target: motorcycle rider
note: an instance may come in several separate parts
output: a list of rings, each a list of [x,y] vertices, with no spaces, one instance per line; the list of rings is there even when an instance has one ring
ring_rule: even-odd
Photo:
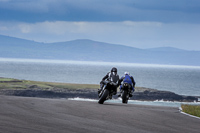
[[[114,66],[111,70],[111,72],[109,72],[106,74],[107,75],[103,77],[101,82],[100,83],[100,89],[98,89],[98,95],[100,93],[103,88],[104,84],[104,82],[102,81],[108,80],[112,81],[116,83],[118,83],[119,79],[119,75],[117,73],[117,68],[115,67]],[[116,95],[117,91],[117,89],[118,85],[117,84],[114,95]]]
[[[121,91],[122,93],[121,89],[122,87],[121,83],[123,80],[123,83],[127,83],[131,85],[132,89],[130,93],[131,97],[133,94],[136,82],[134,80],[133,76],[131,76],[129,72],[126,72],[125,71],[124,76],[122,76],[119,80],[120,90],[120,94],[117,96],[121,96]]]

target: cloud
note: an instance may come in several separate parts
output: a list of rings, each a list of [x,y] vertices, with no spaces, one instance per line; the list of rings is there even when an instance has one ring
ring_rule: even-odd
[[[179,22],[194,23],[200,23],[200,1],[196,0],[190,0],[188,3],[188,0],[164,0],[160,1],[156,0],[125,0],[127,1],[121,0],[61,0],[11,0],[7,1],[3,0],[5,1],[0,1],[0,20],[4,21],[9,20],[28,22],[32,22],[57,21],[88,21],[92,22],[113,21],[153,21],[167,23]]]
[[[0,0],[0,2],[7,2],[11,0],[9,0]]]
[[[18,37],[41,42],[51,42],[66,41],[76,39],[89,39],[111,43],[119,44],[123,44],[136,47],[144,48],[162,46],[171,46],[188,49],[193,49],[200,47],[198,43],[199,42],[200,20],[200,0],[164,0],[160,1],[156,0],[92,0],[0,0],[0,34]]]

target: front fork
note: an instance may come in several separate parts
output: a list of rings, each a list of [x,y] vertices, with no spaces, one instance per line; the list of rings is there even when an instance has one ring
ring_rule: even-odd
[[[101,97],[106,87],[106,85],[104,85],[100,93],[99,92],[99,97]]]

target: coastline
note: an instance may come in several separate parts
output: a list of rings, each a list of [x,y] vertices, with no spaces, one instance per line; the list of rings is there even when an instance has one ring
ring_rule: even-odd
[[[83,98],[98,99],[97,92],[99,85],[81,84],[60,83],[46,82],[33,81],[23,80],[14,79],[8,78],[4,78],[0,77],[0,95],[17,96],[29,97],[50,98],[73,98],[78,97]],[[150,101],[160,100],[167,101],[191,102],[192,102],[196,101],[197,103],[199,97],[195,96],[191,96],[179,95],[169,91],[162,91],[154,89],[141,87],[136,87],[132,97],[130,98],[131,100]],[[114,99],[118,97],[116,95],[112,97],[114,98]]]

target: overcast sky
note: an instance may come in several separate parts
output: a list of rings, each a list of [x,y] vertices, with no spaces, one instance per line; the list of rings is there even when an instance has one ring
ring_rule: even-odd
[[[184,49],[193,50],[200,50],[200,0],[0,0],[0,34],[32,40],[39,42],[57,42],[68,41],[76,39],[89,39],[109,43],[126,45],[139,48],[148,48],[168,46]]]

